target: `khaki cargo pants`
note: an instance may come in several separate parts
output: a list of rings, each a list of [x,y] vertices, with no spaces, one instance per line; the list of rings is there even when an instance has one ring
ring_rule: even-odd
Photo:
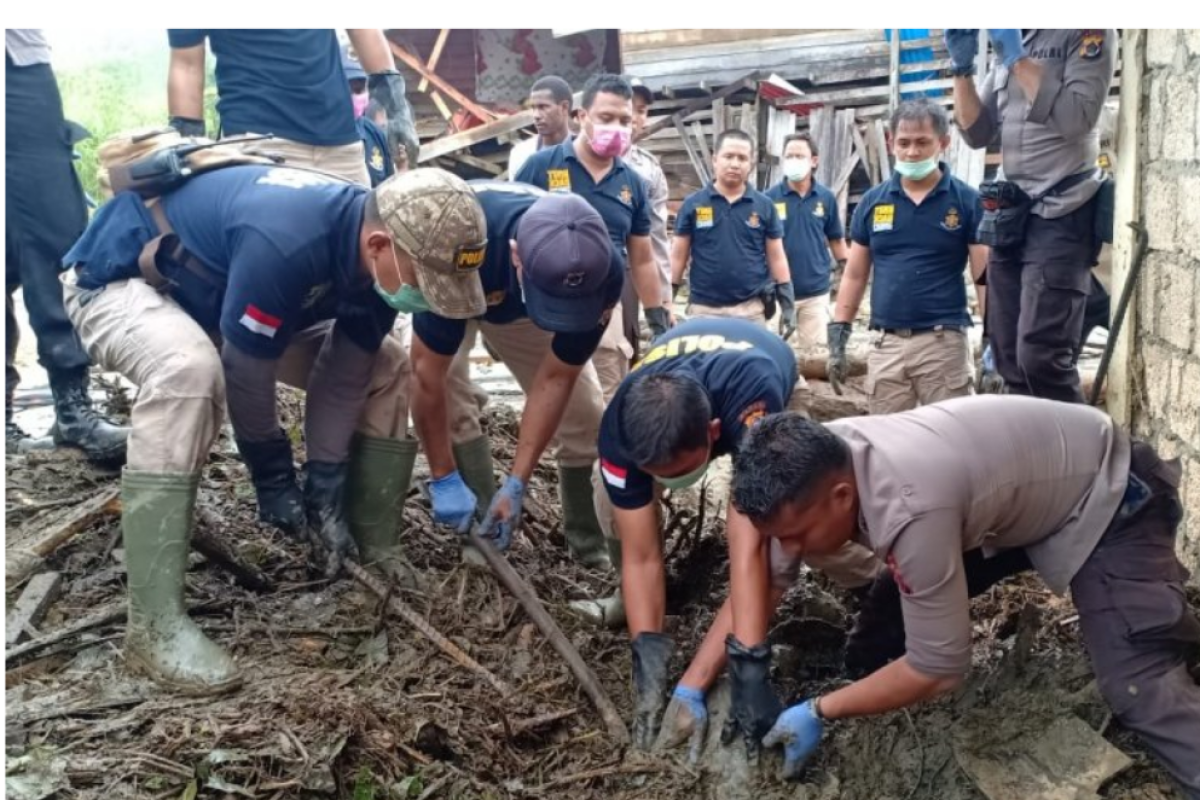
[[[158,292],[139,278],[111,283],[97,291],[77,288],[73,269],[62,274],[66,309],[91,359],[106,370],[118,372],[139,387],[131,413],[132,430],[128,443],[128,468],[136,471],[194,473],[202,467],[220,431],[225,412],[225,381],[220,355],[214,340],[171,298]],[[408,395],[411,369],[406,351],[393,336],[387,336],[376,357],[367,402],[358,425],[359,432],[372,437],[400,439],[407,435]],[[313,365],[333,324],[327,321],[297,333],[277,365],[277,381],[304,389]]]
[[[798,358],[803,355],[811,355],[814,350],[827,346],[827,336],[828,324],[831,320],[830,305],[828,295],[821,295],[814,297],[796,300],[796,332],[793,336],[791,342]]]
[[[248,142],[244,149],[283,156],[283,166],[293,166],[322,171],[364,186],[370,186],[370,176],[366,166],[365,153],[361,141],[335,146],[317,146],[280,138],[274,138],[267,140]],[[260,134],[245,134],[250,137]]]
[[[744,319],[758,323],[765,327],[769,326],[762,300],[758,297],[754,297],[740,303],[727,306],[712,306],[696,303],[690,303],[687,307],[688,318],[712,317]]]
[[[868,372],[865,385],[869,414],[896,413],[948,399],[971,395],[973,371],[970,346],[966,333],[958,330],[933,330],[915,333],[878,332],[868,355]]]

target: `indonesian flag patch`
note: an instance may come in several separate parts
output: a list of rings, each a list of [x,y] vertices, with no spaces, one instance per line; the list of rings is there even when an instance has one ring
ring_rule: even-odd
[[[601,459],[601,472],[606,482],[616,488],[622,489],[626,489],[627,469],[619,467],[604,459]]]
[[[254,305],[248,304],[239,322],[250,331],[273,339],[282,324],[282,320],[263,311]]]

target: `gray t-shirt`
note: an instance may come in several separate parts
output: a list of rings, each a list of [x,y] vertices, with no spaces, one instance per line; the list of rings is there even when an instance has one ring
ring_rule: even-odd
[[[920,672],[932,675],[962,675],[970,667],[971,627],[962,552],[982,546],[985,553],[1023,546],[1050,589],[1062,595],[1119,508],[1128,481],[1130,450],[1128,437],[1105,414],[1088,406],[1015,396],[979,396],[945,401],[904,413],[839,420],[828,424],[851,448],[861,507],[859,539],[891,568],[901,591],[909,662]]]
[[[50,63],[51,52],[49,44],[41,29],[6,29],[6,53],[15,66],[23,67],[38,64],[46,64]]]

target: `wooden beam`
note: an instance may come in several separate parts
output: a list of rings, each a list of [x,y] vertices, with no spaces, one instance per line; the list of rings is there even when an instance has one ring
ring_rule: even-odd
[[[36,626],[40,624],[49,608],[60,595],[62,584],[62,575],[57,572],[46,572],[33,576],[13,607],[9,610],[6,621],[6,647],[11,647],[29,636],[31,630],[36,634]]]
[[[430,56],[426,62],[426,65],[430,71],[436,71],[439,60],[451,29],[441,29],[436,40]],[[428,78],[423,76],[417,87],[418,91],[425,92],[428,87]]]
[[[437,139],[422,145],[418,161],[420,163],[455,152],[532,124],[534,115],[533,110],[525,110],[459,133]]]
[[[675,117],[672,117],[675,126],[679,133],[680,138],[686,150],[693,169],[703,185],[709,181],[709,175],[707,166],[689,135],[682,122]]]
[[[389,41],[389,45],[394,55],[411,68],[420,74],[463,108],[481,120],[496,120],[496,114],[480,106],[462,93],[458,89],[429,69],[421,59],[394,42]]]
[[[471,155],[466,153],[452,153],[445,157],[475,168],[494,176],[499,176],[506,170],[499,165]]]
[[[878,86],[858,87],[850,89],[833,89],[825,91],[808,93],[777,98],[772,101],[777,107],[799,104],[808,104],[819,103],[829,105],[841,105],[853,100],[888,99],[891,90],[890,86]],[[940,78],[918,83],[906,84],[900,87],[901,93],[919,92],[953,88],[953,78]],[[930,98],[936,101],[941,98]]]
[[[724,99],[743,89],[753,89],[757,87],[758,72],[754,71],[729,84],[710,96],[690,100],[682,105],[676,113],[668,117],[662,117],[646,127],[643,133],[643,138],[648,137],[656,132],[676,123],[677,118],[679,123],[685,122],[694,112],[711,107],[714,101]]]
[[[892,28],[889,46],[889,108],[894,111],[898,107],[900,98],[900,60],[902,45],[899,29]]]

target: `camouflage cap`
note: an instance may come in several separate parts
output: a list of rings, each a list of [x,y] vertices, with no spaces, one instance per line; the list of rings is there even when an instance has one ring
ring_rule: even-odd
[[[484,292],[478,272],[483,263],[487,242],[486,219],[482,208],[468,184],[460,178],[444,170],[435,168],[420,168],[397,173],[374,189],[381,218],[392,234],[396,245],[414,259],[418,285],[433,311],[440,316],[452,319],[468,319],[483,315],[486,310]]]

